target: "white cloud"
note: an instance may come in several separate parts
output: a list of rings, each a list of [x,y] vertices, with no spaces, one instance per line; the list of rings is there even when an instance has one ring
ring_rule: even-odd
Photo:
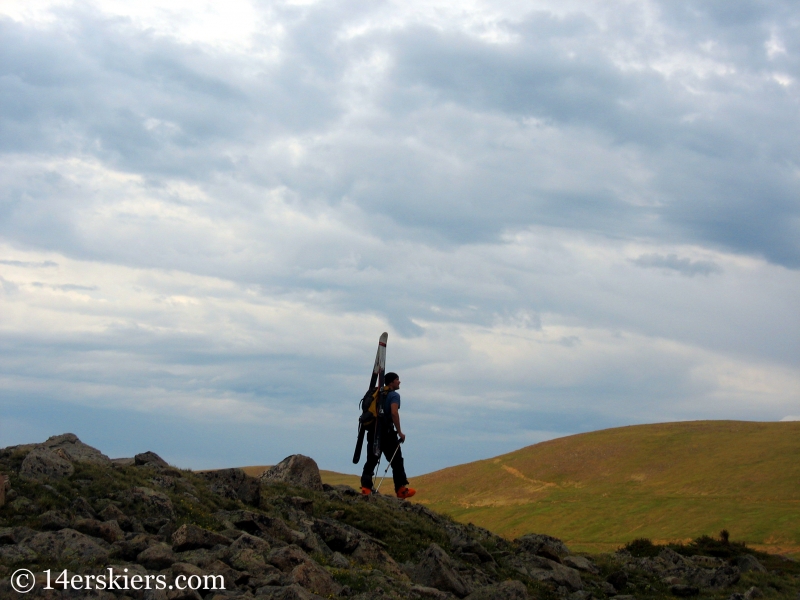
[[[512,2],[336,4],[314,2],[134,3],[100,0],[90,3],[5,1],[0,6],[2,73],[0,119],[0,384],[9,397],[9,415],[25,432],[85,425],[90,438],[108,430],[110,443],[165,443],[175,457],[198,453],[192,466],[237,459],[262,444],[277,461],[297,445],[323,453],[328,467],[347,468],[355,415],[379,332],[390,331],[389,365],[403,373],[404,414],[414,432],[408,462],[417,473],[575,431],[637,422],[702,418],[776,419],[795,411],[800,375],[796,297],[800,298],[796,106],[798,73],[783,40],[794,39],[790,22],[777,16],[794,5],[720,19],[712,7],[690,12],[660,3]],[[222,458],[209,455],[192,432],[211,428],[228,449]],[[442,440],[453,440],[451,452],[432,451]],[[103,411],[125,418],[98,421]]]

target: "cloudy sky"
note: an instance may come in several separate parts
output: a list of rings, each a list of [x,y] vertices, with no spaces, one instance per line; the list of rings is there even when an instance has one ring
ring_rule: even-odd
[[[695,419],[800,419],[800,7],[791,0],[550,0],[254,1],[0,0],[0,446],[37,441],[68,430],[115,457],[152,449],[179,466],[197,468],[273,463],[294,452],[312,455],[322,467],[350,472],[359,400],[365,390],[380,333],[389,331],[387,368],[401,373],[406,462],[412,475],[497,454],[557,436],[628,424]]]

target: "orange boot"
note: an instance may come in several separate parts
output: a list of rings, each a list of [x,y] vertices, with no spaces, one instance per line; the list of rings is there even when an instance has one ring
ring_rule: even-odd
[[[405,486],[398,490],[396,494],[398,498],[405,499],[409,498],[415,495],[416,490]]]

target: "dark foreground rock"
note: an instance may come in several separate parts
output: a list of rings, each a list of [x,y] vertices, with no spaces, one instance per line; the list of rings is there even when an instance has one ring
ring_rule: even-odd
[[[162,577],[174,588],[135,592],[38,590],[28,598],[92,598],[134,600],[320,599],[409,600],[633,600],[697,596],[709,600],[752,600],[787,597],[796,592],[791,581],[782,591],[767,585],[775,575],[749,553],[726,560],[710,556],[684,556],[665,548],[656,556],[636,558],[626,552],[590,557],[574,554],[567,545],[553,536],[531,533],[510,542],[476,526],[457,523],[420,505],[387,496],[364,497],[347,486],[323,486],[315,461],[300,455],[290,456],[257,479],[248,477],[238,468],[198,474],[171,467],[153,452],[144,452],[131,459],[112,461],[69,433],[43,442],[0,450],[0,471],[10,474],[9,503],[0,508],[0,599],[21,597],[11,587],[10,575],[17,569],[67,569],[76,574],[95,574],[110,568],[143,577]],[[177,590],[178,577],[201,583],[197,589]]]

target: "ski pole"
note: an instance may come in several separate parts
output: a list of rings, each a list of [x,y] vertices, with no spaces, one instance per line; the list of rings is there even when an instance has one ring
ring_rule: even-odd
[[[398,445],[388,463],[383,476],[376,490],[376,494],[378,492],[388,472],[389,467],[392,465],[392,462],[394,458],[400,447],[400,446],[401,441]]]

